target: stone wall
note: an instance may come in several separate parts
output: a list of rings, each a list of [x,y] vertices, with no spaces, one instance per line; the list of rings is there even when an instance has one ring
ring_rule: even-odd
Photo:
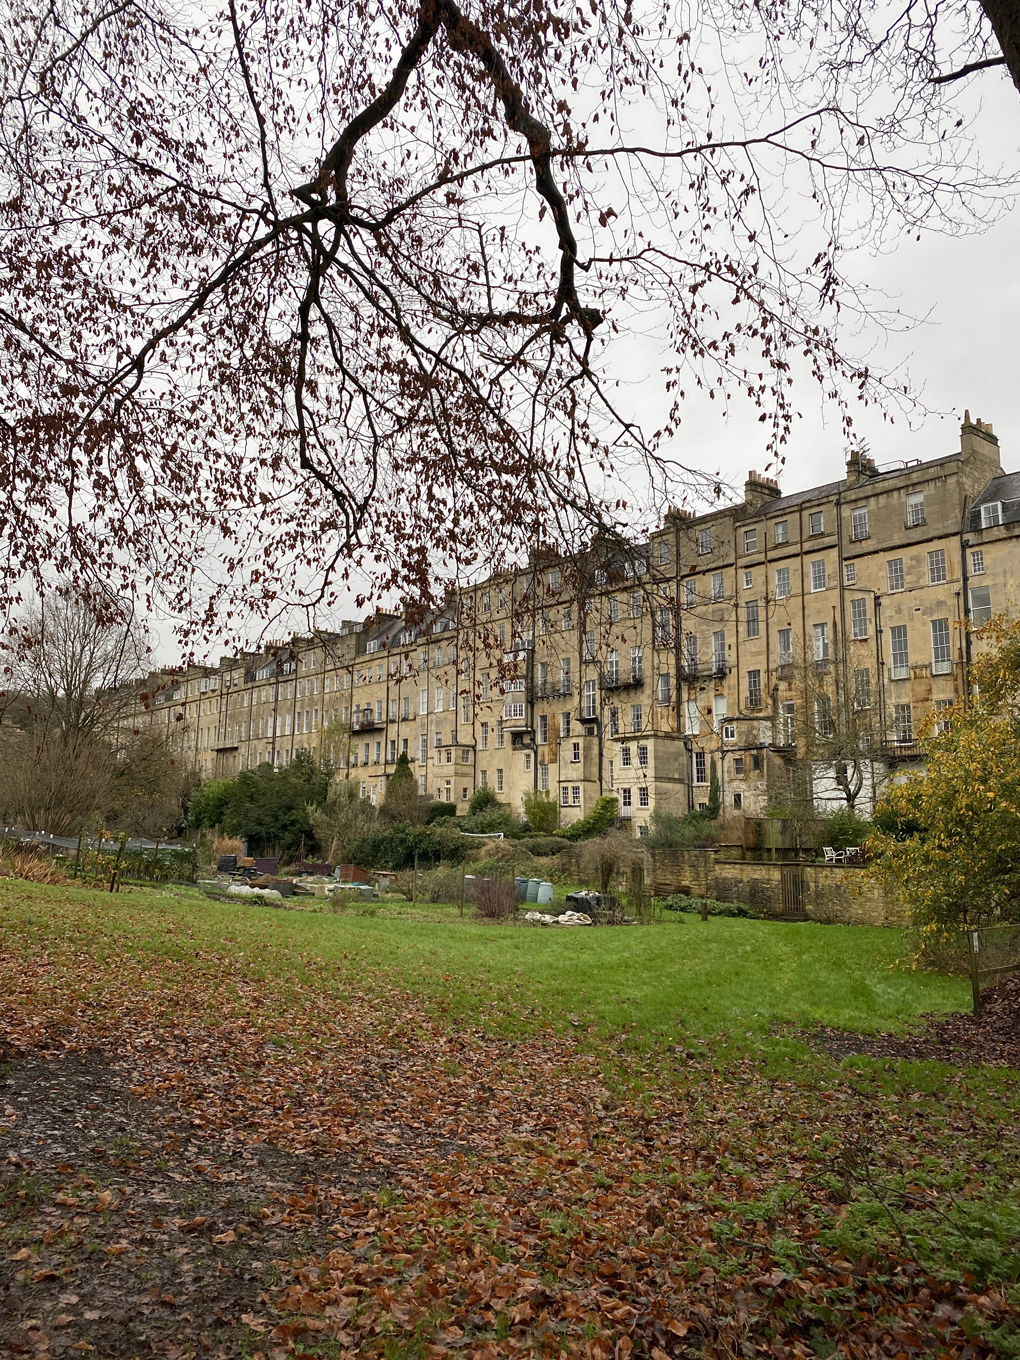
[[[692,895],[743,903],[764,915],[783,913],[783,872],[798,874],[803,887],[802,908],[812,918],[823,922],[903,927],[909,923],[904,905],[888,897],[881,887],[868,878],[861,868],[813,864],[798,865],[730,859],[716,849],[647,851],[646,887],[657,896],[684,891]]]

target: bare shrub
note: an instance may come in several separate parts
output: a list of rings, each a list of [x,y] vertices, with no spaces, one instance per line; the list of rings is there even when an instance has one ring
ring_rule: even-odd
[[[438,868],[425,872],[418,872],[417,900],[421,902],[438,903],[459,903],[461,890],[461,874],[454,870]],[[412,875],[403,875],[407,882],[406,896],[410,896]]]
[[[476,879],[474,890],[474,898],[477,914],[485,919],[498,920],[506,919],[513,914],[515,906],[514,884],[511,880],[491,878]]]
[[[617,830],[583,843],[578,858],[578,868],[583,882],[598,889],[604,896],[610,893],[613,879],[628,871],[640,858],[639,848],[631,837]]]
[[[100,742],[82,738],[65,743],[58,739],[39,745],[32,735],[25,733],[12,740],[5,749],[3,789],[0,793],[0,809],[8,822],[28,831],[44,830],[59,835],[77,836],[84,822],[102,813],[109,802],[115,775],[114,762],[110,751]]]

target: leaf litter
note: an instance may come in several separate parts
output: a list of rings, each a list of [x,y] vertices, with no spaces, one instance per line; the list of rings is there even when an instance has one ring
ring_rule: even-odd
[[[603,1360],[685,1357],[983,1357],[1001,1353],[984,1337],[1013,1335],[1015,1308],[1003,1290],[926,1266],[906,1241],[849,1259],[828,1241],[846,1213],[853,1139],[844,1140],[842,1192],[838,1175],[840,1135],[867,1129],[878,1160],[926,1137],[922,1107],[907,1113],[835,1073],[819,1107],[795,1081],[770,1079],[754,1056],[719,1064],[709,1047],[649,1057],[610,1041],[608,1053],[637,1080],[620,1098],[584,1036],[546,1033],[513,1039],[437,1020],[412,993],[396,987],[337,993],[289,978],[286,985],[254,978],[228,957],[95,961],[84,951],[0,951],[0,1025],[7,1073],[0,1091],[1,1243],[0,1354],[199,1357],[372,1356],[472,1357],[535,1355]]]

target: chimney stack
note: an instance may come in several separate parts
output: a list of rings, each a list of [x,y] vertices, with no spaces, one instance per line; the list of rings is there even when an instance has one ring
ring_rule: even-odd
[[[745,485],[745,505],[755,509],[780,496],[780,489],[776,479],[765,477],[754,470],[750,470]]]
[[[999,464],[999,445],[991,424],[980,419],[971,420],[969,410],[965,410],[963,423],[960,428],[960,451],[964,458],[976,458],[989,463],[989,476],[997,475],[995,469]]]

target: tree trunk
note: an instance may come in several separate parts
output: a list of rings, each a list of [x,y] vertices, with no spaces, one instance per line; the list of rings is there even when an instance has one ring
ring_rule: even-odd
[[[1020,0],[982,0],[982,7],[993,28],[1007,66],[1016,87],[1020,92]]]

